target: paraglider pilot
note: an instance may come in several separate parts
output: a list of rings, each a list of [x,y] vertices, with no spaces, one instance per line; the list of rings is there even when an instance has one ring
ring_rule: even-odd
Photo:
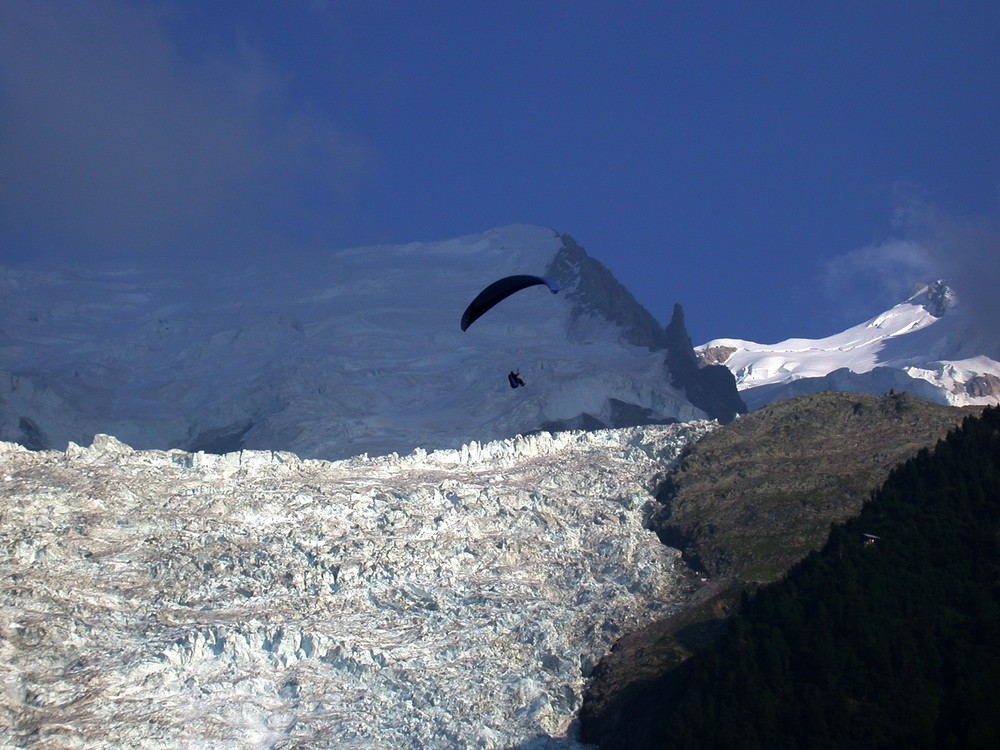
[[[511,388],[515,388],[526,385],[519,375],[519,371],[511,371],[508,375],[508,380],[510,384]]]

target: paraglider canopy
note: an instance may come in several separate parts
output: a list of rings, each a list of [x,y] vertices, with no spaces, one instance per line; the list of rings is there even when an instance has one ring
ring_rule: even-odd
[[[539,276],[527,275],[514,275],[499,279],[482,290],[468,306],[461,319],[461,330],[465,331],[474,322],[494,306],[509,296],[527,287],[545,284],[554,295],[560,290],[557,282]]]

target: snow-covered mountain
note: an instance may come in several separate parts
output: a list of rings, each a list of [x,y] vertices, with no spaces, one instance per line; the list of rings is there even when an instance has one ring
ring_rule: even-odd
[[[543,429],[614,426],[703,418],[707,411],[692,404],[665,364],[665,329],[598,263],[567,237],[540,227],[512,226],[449,241],[373,247],[334,252],[306,266],[240,269],[227,278],[201,278],[199,268],[182,268],[166,275],[140,269],[116,272],[0,269],[0,438],[30,447],[64,449],[69,442],[87,445],[96,433],[111,434],[136,448],[181,448],[219,452],[241,448],[288,450],[304,457],[336,458],[458,446],[470,440],[492,440]],[[504,301],[463,333],[459,325],[463,310],[479,291],[499,277],[523,273],[548,275],[563,285],[560,295],[536,286]],[[517,369],[528,386],[511,391],[506,375]]]
[[[437,749],[468,748],[573,749],[582,690],[592,668],[619,636],[677,608],[700,583],[644,523],[657,478],[674,463],[684,446],[716,426],[704,423],[535,435],[448,451],[326,462],[280,453],[247,451],[219,456],[178,451],[136,451],[108,436],[98,436],[91,447],[37,452],[0,442],[0,578],[0,746],[7,747]]]
[[[802,394],[826,390],[884,393],[890,390],[905,391],[935,403],[955,405],[979,405],[1000,403],[1000,336],[994,331],[982,331],[961,304],[960,295],[941,280],[916,290],[906,301],[859,325],[823,339],[790,339],[771,345],[735,339],[716,339],[696,348],[703,361],[727,366],[734,374],[741,397],[750,409]]]

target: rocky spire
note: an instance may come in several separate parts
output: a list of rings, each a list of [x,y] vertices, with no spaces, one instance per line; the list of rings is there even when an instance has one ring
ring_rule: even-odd
[[[734,376],[724,365],[700,365],[685,325],[683,308],[679,303],[675,303],[671,320],[665,331],[667,346],[666,365],[670,371],[673,385],[684,391],[689,401],[708,415],[723,424],[733,421],[738,414],[747,413],[747,408],[738,393]]]

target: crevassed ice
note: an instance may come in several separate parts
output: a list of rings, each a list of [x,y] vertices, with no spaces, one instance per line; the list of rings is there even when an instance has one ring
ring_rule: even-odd
[[[210,747],[416,748],[574,747],[574,720],[589,671],[622,633],[674,607],[687,584],[677,555],[643,527],[643,505],[650,502],[655,476],[671,464],[688,441],[714,428],[709,422],[593,432],[544,433],[438,452],[324,462],[271,452],[242,452],[223,456],[133,450],[109,437],[89,447],[40,454],[0,445],[4,523],[0,525],[0,573],[7,584],[0,592],[0,700],[10,725],[0,726],[0,745],[41,744],[95,747]]]

